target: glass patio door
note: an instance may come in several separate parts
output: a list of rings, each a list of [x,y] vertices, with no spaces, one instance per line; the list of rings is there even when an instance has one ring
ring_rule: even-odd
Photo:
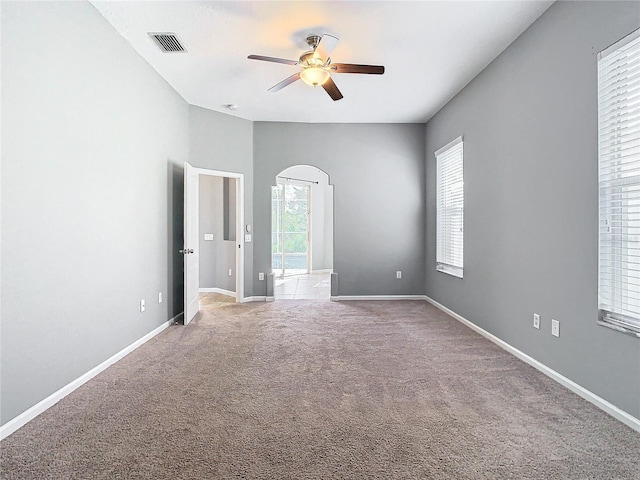
[[[310,190],[308,185],[286,184],[278,183],[272,190],[272,270],[276,276],[281,276],[309,273],[309,198]]]

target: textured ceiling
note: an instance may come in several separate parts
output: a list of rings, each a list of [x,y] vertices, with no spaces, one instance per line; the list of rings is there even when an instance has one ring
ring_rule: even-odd
[[[256,121],[325,122],[375,122],[402,123],[425,122],[431,117],[514,40],[550,6],[551,1],[474,1],[470,2],[384,1],[295,2],[273,1],[199,1],[91,1],[94,5],[115,28],[188,103]],[[385,75],[334,74],[333,79],[345,97],[335,103],[320,86],[315,88],[298,81],[276,93],[269,93],[267,89],[297,71],[299,67],[246,59],[250,53],[296,60],[306,48],[306,35],[325,33],[341,39],[331,56],[334,62],[385,65]],[[175,32],[186,46],[188,53],[162,53],[147,32]],[[226,110],[225,104],[237,104],[237,111]]]

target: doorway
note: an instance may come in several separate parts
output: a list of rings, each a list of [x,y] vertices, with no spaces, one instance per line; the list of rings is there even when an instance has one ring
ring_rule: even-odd
[[[284,277],[288,275],[297,275],[309,273],[310,269],[309,255],[310,249],[310,185],[299,181],[278,180],[277,185],[272,188],[272,269],[276,277]]]
[[[184,323],[188,324],[196,315],[200,309],[201,294],[214,293],[231,297],[236,302],[242,302],[244,295],[244,254],[243,243],[244,221],[244,175],[240,174],[197,168],[185,163],[184,219],[184,247],[181,251],[184,256]]]
[[[274,299],[330,299],[330,278],[333,267],[333,186],[329,184],[329,176],[318,168],[306,165],[297,165],[284,170],[276,177],[276,182],[272,187],[271,204],[272,246],[271,253],[272,271],[274,275]]]

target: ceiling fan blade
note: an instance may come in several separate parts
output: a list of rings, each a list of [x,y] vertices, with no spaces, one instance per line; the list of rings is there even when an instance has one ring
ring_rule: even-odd
[[[339,39],[331,35],[324,34],[321,38],[314,52],[314,57],[323,59],[323,63],[326,63],[337,44]]]
[[[290,84],[296,81],[300,78],[300,74],[299,72],[297,73],[292,75],[288,77],[282,81],[268,89],[268,91],[272,92],[276,92],[280,90]]]
[[[265,61],[284,64],[292,65],[296,65],[298,63],[297,61],[278,58],[258,55],[250,55],[246,58],[251,59],[260,60]]]
[[[329,77],[322,85],[325,90],[334,101],[341,100],[343,96],[331,77]]]
[[[367,65],[348,64],[340,63],[332,63],[328,68],[336,73],[343,73],[366,74],[376,74],[380,75],[385,73],[385,66]]]

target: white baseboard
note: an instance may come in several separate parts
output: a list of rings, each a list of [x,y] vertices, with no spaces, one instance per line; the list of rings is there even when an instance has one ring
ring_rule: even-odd
[[[0,440],[4,439],[29,422],[88,381],[161,332],[169,326],[175,323],[179,317],[184,314],[181,313],[164,323],[114,355],[60,389],[50,395],[38,403],[17,416],[0,427]]]
[[[312,274],[331,273],[333,273],[333,270],[331,269],[321,269],[317,270],[312,270],[311,273]]]
[[[236,296],[236,292],[215,287],[211,288],[201,288],[199,289],[199,293],[217,293],[229,296],[233,296],[234,297]]]
[[[266,296],[265,299],[266,302],[273,302],[275,301],[275,297],[273,296]]]
[[[255,302],[265,302],[270,297],[262,296],[250,296],[248,297],[244,297],[241,301],[242,303]]]
[[[545,365],[478,326],[427,296],[423,295],[405,295],[375,296],[333,296],[329,298],[333,301],[354,300],[425,300],[515,356],[543,373],[636,431],[640,432],[640,420]],[[182,314],[180,313],[119,352],[11,420],[0,427],[0,440],[4,439],[85,383],[177,321]],[[260,296],[244,297],[241,302],[268,301],[273,301],[273,297]]]
[[[515,356],[538,370],[610,415],[640,433],[640,419],[637,418],[624,411],[592,392],[564,376],[530,356],[490,333],[441,304],[425,295],[425,300],[432,304],[452,317],[470,328]]]
[[[382,300],[386,301],[391,300],[425,300],[427,299],[425,295],[364,295],[362,296],[332,296],[329,298],[333,301],[363,301]]]

